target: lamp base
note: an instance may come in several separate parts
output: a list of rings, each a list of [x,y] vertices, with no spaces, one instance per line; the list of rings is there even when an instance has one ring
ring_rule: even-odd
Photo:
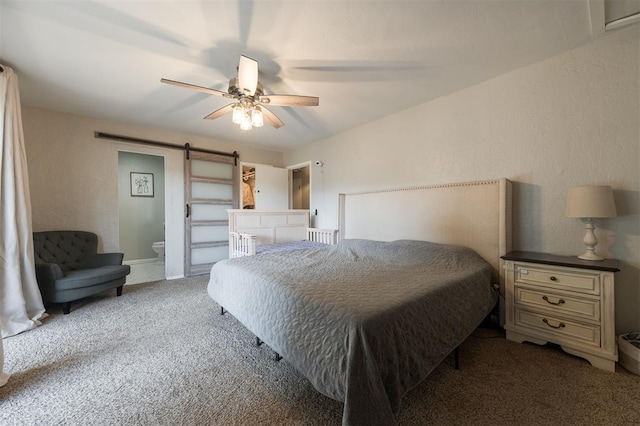
[[[592,252],[588,251],[578,257],[579,259],[591,261],[602,261],[605,259],[604,258],[597,255]]]
[[[591,261],[600,261],[604,260],[604,258],[595,254],[595,248],[598,242],[595,233],[595,220],[591,218],[583,218],[582,220],[585,225],[585,235],[583,241],[585,245],[585,251],[582,255],[578,256],[579,259]]]

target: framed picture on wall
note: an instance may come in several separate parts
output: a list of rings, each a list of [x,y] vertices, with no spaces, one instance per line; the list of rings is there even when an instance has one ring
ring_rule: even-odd
[[[131,196],[144,197],[154,197],[154,175],[150,173],[131,172],[130,174]]]

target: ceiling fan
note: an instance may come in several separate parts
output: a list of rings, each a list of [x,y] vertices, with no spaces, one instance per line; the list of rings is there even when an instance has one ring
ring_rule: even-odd
[[[233,102],[207,115],[203,119],[214,119],[232,111],[232,120],[235,124],[239,124],[241,129],[249,130],[255,127],[262,127],[265,121],[276,129],[285,126],[283,122],[273,113],[265,107],[265,105],[280,106],[319,106],[319,98],[310,96],[284,95],[265,95],[262,84],[258,80],[258,63],[254,59],[241,55],[238,67],[238,75],[230,80],[228,92],[219,91],[214,89],[162,78],[160,82],[194,90],[235,100]]]

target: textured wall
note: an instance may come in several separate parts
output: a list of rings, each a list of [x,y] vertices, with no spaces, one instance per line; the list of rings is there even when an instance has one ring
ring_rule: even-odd
[[[332,138],[286,153],[286,164],[295,164],[307,160],[324,160],[324,167],[313,166],[312,208],[320,211],[314,226],[337,227],[337,193],[375,188],[453,182],[502,177],[514,180],[514,248],[568,255],[581,254],[584,231],[579,221],[563,217],[567,187],[589,184],[607,184],[614,188],[619,217],[600,221],[598,252],[623,261],[616,285],[617,332],[640,330],[640,123],[640,92],[639,85],[640,29],[636,25],[610,34],[591,43],[555,57],[354,129]]]
[[[22,112],[33,212],[33,226],[35,231],[62,229],[78,229],[94,232],[99,235],[100,251],[119,251],[118,200],[118,150],[165,156],[165,182],[168,187],[165,212],[166,230],[167,278],[173,278],[183,276],[184,248],[184,183],[183,152],[179,150],[165,149],[116,142],[94,138],[94,132],[98,131],[166,142],[181,145],[189,141],[191,146],[229,152],[238,151],[241,160],[283,166],[283,153],[213,140],[197,136],[101,120],[42,109],[23,106]]]

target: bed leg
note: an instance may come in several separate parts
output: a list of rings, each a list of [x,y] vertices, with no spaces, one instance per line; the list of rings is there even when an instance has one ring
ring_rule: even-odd
[[[262,339],[261,341],[257,336],[256,339],[256,346],[258,346],[258,347],[262,345],[263,343]]]
[[[282,356],[281,356],[277,353],[275,353],[275,361],[278,362],[281,360],[282,360]]]
[[[459,347],[456,347],[454,351],[454,368],[457,370],[459,370]]]
[[[223,307],[221,307],[220,312],[221,315],[224,315],[225,313],[225,311]]]

